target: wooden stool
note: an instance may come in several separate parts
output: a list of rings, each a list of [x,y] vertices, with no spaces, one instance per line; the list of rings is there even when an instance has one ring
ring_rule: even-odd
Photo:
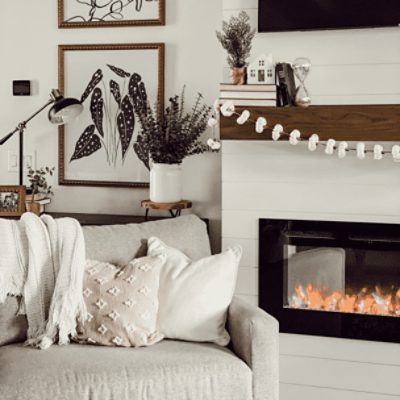
[[[144,200],[140,203],[142,208],[146,209],[145,214],[145,218],[147,221],[150,208],[151,209],[156,210],[168,210],[173,218],[180,216],[183,209],[188,209],[192,208],[192,202],[187,200],[183,200],[179,202],[167,203],[156,203],[149,200]]]

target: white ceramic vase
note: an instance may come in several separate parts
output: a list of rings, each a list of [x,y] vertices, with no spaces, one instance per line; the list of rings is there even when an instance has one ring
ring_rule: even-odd
[[[180,164],[165,164],[153,163],[150,173],[150,200],[157,203],[165,203],[178,202],[182,200],[182,169]]]

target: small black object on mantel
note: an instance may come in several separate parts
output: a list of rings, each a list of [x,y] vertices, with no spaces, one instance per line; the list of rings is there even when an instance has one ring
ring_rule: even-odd
[[[276,76],[278,87],[278,92],[277,90],[278,98],[278,106],[282,107],[295,106],[294,100],[296,95],[296,91],[294,75],[292,67],[289,63],[278,63],[276,66]]]

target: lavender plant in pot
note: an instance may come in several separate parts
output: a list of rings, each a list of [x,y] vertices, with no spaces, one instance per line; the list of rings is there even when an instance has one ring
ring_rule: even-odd
[[[141,128],[138,134],[137,140],[134,144],[134,149],[138,157],[150,171],[150,200],[159,203],[177,202],[182,200],[182,163],[186,157],[208,151],[208,146],[202,142],[201,135],[206,130],[211,108],[204,104],[202,95],[198,94],[194,105],[189,113],[185,111],[184,89],[181,95],[169,98],[169,105],[165,110],[161,110],[158,103],[153,108],[148,104],[142,107],[136,107],[136,113],[140,122]]]

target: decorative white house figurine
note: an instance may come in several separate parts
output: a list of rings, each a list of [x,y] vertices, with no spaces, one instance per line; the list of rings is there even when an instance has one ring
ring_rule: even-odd
[[[247,84],[268,84],[275,85],[275,64],[273,60],[272,54],[267,55],[261,54],[248,66],[247,71]]]

